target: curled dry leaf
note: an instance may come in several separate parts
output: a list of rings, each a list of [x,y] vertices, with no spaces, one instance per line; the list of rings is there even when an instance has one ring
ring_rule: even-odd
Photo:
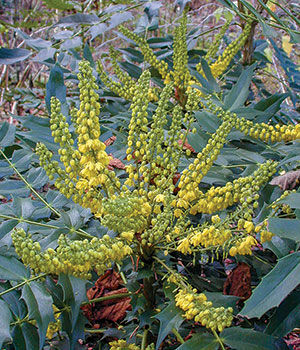
[[[286,174],[273,178],[270,183],[272,185],[278,185],[281,189],[282,190],[290,190],[296,188],[300,183],[300,170],[296,170],[298,171],[291,171],[286,173]]]
[[[131,307],[130,303],[130,299],[127,295],[127,297],[102,301],[92,304],[84,305],[82,308],[84,314],[91,323],[97,328],[101,324],[105,323],[105,321],[117,322],[122,320],[125,316],[128,309],[129,311]],[[122,280],[119,274],[112,270],[109,270],[97,280],[94,286],[87,291],[87,295],[89,300],[101,297],[106,297],[111,296],[117,294],[127,293],[129,291],[127,289],[121,286]]]

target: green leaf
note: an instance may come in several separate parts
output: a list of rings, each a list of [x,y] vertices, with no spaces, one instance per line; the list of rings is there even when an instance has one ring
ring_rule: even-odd
[[[286,335],[290,332],[295,328],[299,327],[300,321],[300,291],[295,290],[284,300],[276,310],[275,314],[271,318],[269,323],[265,331],[265,333],[278,337],[282,337]]]
[[[0,322],[0,348],[2,348],[3,343],[4,343],[11,340],[12,339],[10,333],[10,323],[12,320],[12,315],[10,310],[6,302],[2,300],[0,300],[0,315],[1,313]]]
[[[46,85],[46,95],[45,99],[47,108],[50,113],[50,101],[52,96],[54,96],[58,98],[61,103],[62,104],[66,102],[66,87],[64,83],[64,79],[63,72],[62,68],[56,63],[52,68],[50,72],[49,79]]]
[[[39,337],[37,332],[37,328],[33,325],[29,323],[25,322],[26,323],[21,323],[21,325],[17,325],[13,328],[12,333],[14,349],[17,350],[34,350],[39,348]]]
[[[274,307],[278,306],[287,295],[294,289],[295,289],[300,282],[300,251],[286,256],[278,261],[278,262],[272,271],[264,277],[258,286],[254,290],[250,298],[245,303],[245,305],[240,314],[249,318],[256,317],[260,318],[264,313]]]
[[[6,64],[4,65],[13,64],[17,62],[23,61],[31,55],[31,52],[28,50],[19,48],[11,49],[4,48],[0,48],[0,64]]]
[[[16,180],[7,180],[5,179],[4,181],[0,182],[0,194],[6,197],[17,196],[27,197],[30,193],[30,191],[22,181]]]
[[[244,349],[251,350],[272,350],[276,349],[276,338],[266,334],[249,329],[245,329],[238,327],[232,327],[224,330],[220,335],[222,341],[227,345],[235,349],[240,350]]]
[[[177,348],[175,349],[178,350],[216,350],[219,348],[219,344],[215,337],[209,334],[205,333],[203,334],[194,334],[191,339],[190,339],[186,342]]]
[[[290,194],[286,197],[278,202],[279,203],[283,203],[287,204],[292,208],[300,209],[300,194],[299,192],[297,193],[292,193]]]
[[[13,144],[15,139],[15,134],[16,126],[13,124],[9,124],[11,123],[3,122],[5,123],[1,123],[0,134],[0,147],[4,147],[9,146]]]
[[[243,105],[247,98],[249,94],[249,87],[252,79],[254,68],[255,70],[256,64],[253,64],[243,71],[239,78],[237,82],[232,88],[224,100],[224,105],[226,109],[233,110],[236,108],[243,106]]]
[[[63,329],[67,332],[72,346],[73,346],[82,335],[84,327],[83,317],[80,313],[80,307],[83,301],[87,301],[86,290],[86,285],[87,281],[71,276],[61,274],[59,277],[58,284],[62,287],[64,296],[63,300],[65,305],[69,305],[71,309],[71,312],[67,311],[62,314],[62,321]]]
[[[74,26],[83,24],[88,25],[95,24],[99,22],[100,21],[99,17],[93,14],[84,14],[79,13],[69,16],[63,17],[58,21],[56,25],[63,26]]]
[[[42,350],[45,339],[48,326],[50,321],[54,321],[54,318],[52,305],[53,301],[51,296],[45,287],[45,286],[40,283],[34,281],[29,284],[25,285],[22,291],[22,298],[26,302],[29,312],[29,318],[36,320],[38,328],[39,338],[39,349]]]
[[[182,318],[180,309],[175,306],[175,302],[173,300],[165,309],[155,316],[160,322],[159,334],[158,335],[156,346],[156,350],[158,349],[165,338],[172,330],[174,328],[177,330],[184,321],[183,316]]]
[[[28,269],[19,261],[16,258],[12,257],[8,257],[0,255],[0,279],[7,280],[17,281],[21,281],[26,280],[29,276],[30,274]]]
[[[268,220],[269,225],[268,227],[269,231],[282,238],[288,238],[293,240],[297,242],[300,242],[300,234],[299,230],[300,224],[300,220],[296,219],[287,219],[275,218],[271,218],[269,219]]]

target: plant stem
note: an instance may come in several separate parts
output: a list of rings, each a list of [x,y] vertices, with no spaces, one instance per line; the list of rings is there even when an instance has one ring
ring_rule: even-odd
[[[183,338],[181,336],[179,332],[173,327],[172,330],[173,333],[176,337],[178,341],[182,344],[185,342]]]
[[[86,328],[85,327],[84,332],[92,333],[90,334],[96,333],[94,334],[99,333],[104,333],[105,331],[105,329],[90,329]]]
[[[132,293],[130,292],[126,293],[122,293],[106,296],[101,297],[93,299],[90,300],[82,303],[81,305],[86,305],[98,302],[100,302],[108,300],[118,299],[128,297],[132,295]]]
[[[149,329],[145,328],[143,334],[141,346],[141,350],[145,350],[146,346],[148,330]]]
[[[18,289],[18,288],[23,286],[24,285],[33,281],[41,278],[46,276],[48,274],[44,273],[42,274],[40,274],[40,275],[29,278],[13,287],[10,288],[0,293],[0,297],[16,289]]]
[[[215,330],[212,330],[213,333],[220,345],[222,350],[226,350],[222,341],[219,336]]]

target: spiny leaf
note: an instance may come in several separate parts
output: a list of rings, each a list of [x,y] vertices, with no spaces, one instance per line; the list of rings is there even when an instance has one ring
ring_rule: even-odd
[[[274,269],[262,279],[261,283],[255,288],[252,295],[245,303],[245,305],[240,314],[249,318],[257,317],[259,318],[267,311],[274,307],[278,306],[282,301],[300,282],[300,252],[295,252],[297,253],[290,254],[279,260]]]
[[[164,310],[155,316],[160,322],[160,325],[159,332],[156,345],[156,350],[158,349],[162,342],[165,338],[172,330],[174,327],[177,331],[184,320],[181,315],[181,311],[175,306],[175,302],[173,300]]]

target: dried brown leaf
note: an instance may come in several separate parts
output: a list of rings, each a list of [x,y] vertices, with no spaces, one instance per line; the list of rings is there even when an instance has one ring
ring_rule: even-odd
[[[299,185],[300,181],[300,170],[296,170],[298,171],[291,171],[286,173],[286,174],[273,178],[270,182],[271,185],[278,185],[281,189],[282,190],[290,190],[295,188]]]

